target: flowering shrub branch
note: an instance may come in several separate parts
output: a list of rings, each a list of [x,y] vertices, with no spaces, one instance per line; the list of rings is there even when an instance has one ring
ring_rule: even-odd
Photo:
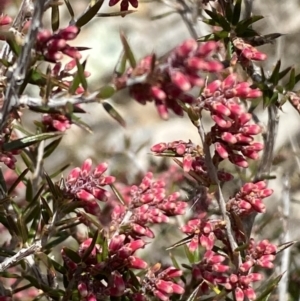
[[[252,15],[252,1],[199,1],[192,7],[189,1],[181,0],[175,5],[170,5],[182,18],[192,35],[161,58],[152,53],[137,61],[124,34],[120,34],[123,52],[109,83],[94,91],[89,88],[87,79],[90,74],[81,55],[88,47],[70,45],[81,33],[81,28],[97,17],[126,16],[132,12],[129,7],[138,8],[140,3],[136,0],[108,1],[110,8],[120,4],[120,12],[100,13],[104,0],[91,1],[85,11],[76,18],[71,2],[23,0],[15,20],[3,13],[0,17],[0,26],[9,30],[0,34],[4,44],[0,55],[1,89],[0,129],[1,133],[0,162],[7,167],[0,171],[0,230],[3,237],[0,248],[0,300],[82,300],[86,301],[207,300],[268,300],[275,291],[284,271],[274,278],[267,279],[275,265],[279,253],[295,243],[286,241],[280,244],[269,234],[258,235],[255,231],[257,213],[266,216],[268,207],[264,200],[275,193],[268,187],[273,159],[277,123],[275,113],[288,101],[299,112],[299,95],[294,89],[300,77],[292,66],[282,70],[279,60],[270,74],[256,67],[257,62],[267,60],[267,56],[258,47],[280,37],[279,32],[263,36],[254,30],[252,25],[264,17]],[[186,116],[199,136],[199,142],[188,140],[163,141],[151,146],[152,155],[173,159],[177,166],[167,164],[164,170],[154,167],[144,174],[136,177],[134,184],[119,178],[111,172],[109,163],[94,164],[90,158],[64,176],[66,166],[50,176],[43,162],[56,158],[54,152],[71,126],[88,127],[77,115],[85,113],[80,104],[98,103],[123,127],[126,122],[113,106],[105,100],[124,89],[128,90],[131,98],[141,104],[153,103],[159,116],[166,121],[172,115]],[[34,121],[35,133],[22,126],[23,110],[37,112],[40,119]],[[267,107],[269,120],[266,133],[254,112],[258,102]],[[65,5],[71,17],[69,25],[59,29],[59,5]],[[196,28],[198,17],[212,29],[207,36],[198,36]],[[43,27],[42,20],[47,9],[51,9],[51,30]],[[33,97],[24,89],[31,84],[37,86],[40,97]],[[170,261],[156,246],[160,244],[170,252]],[[161,235],[167,236],[172,233],[173,242],[166,246]],[[287,285],[283,285],[279,295],[293,294]],[[60,61],[67,56],[68,60],[65,65]],[[242,19],[242,2],[246,5]],[[40,63],[48,64],[45,72]],[[226,191],[226,184],[235,190]],[[245,72],[242,78],[238,70]],[[209,117],[209,125],[203,118]],[[155,251],[158,257],[150,256]],[[185,197],[183,190],[189,191]]]

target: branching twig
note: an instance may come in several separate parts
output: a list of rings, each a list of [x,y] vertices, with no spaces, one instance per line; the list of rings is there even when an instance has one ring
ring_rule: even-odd
[[[33,254],[41,248],[40,242],[39,244],[38,242],[26,248],[21,249],[18,253],[11,257],[6,259],[4,262],[0,264],[0,272],[2,272],[6,270],[13,265],[14,265],[26,257]]]
[[[4,128],[9,114],[13,107],[17,106],[19,90],[25,78],[27,70],[31,62],[30,58],[31,56],[31,51],[34,46],[36,40],[36,36],[40,28],[41,28],[43,12],[44,12],[44,7],[46,0],[36,0],[34,6],[34,10],[29,31],[29,32],[25,39],[25,43],[14,67],[10,68],[7,80],[10,83],[7,87],[4,104],[0,112],[0,131]]]
[[[92,93],[87,96],[83,95],[70,95],[66,93],[63,93],[54,97],[48,99],[46,106],[53,109],[65,106],[68,103],[74,104],[98,102],[99,98],[96,96],[100,93],[97,91]],[[30,97],[26,95],[22,95],[17,101],[17,105],[22,105],[34,108],[39,107],[45,106],[45,102],[42,98],[38,98]]]

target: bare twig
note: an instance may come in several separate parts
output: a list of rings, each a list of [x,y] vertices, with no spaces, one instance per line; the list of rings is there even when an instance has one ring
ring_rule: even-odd
[[[10,68],[7,80],[9,84],[6,91],[4,104],[0,112],[0,130],[2,130],[6,124],[7,119],[10,112],[18,103],[18,98],[19,90],[25,78],[27,70],[31,62],[30,58],[31,56],[31,51],[35,44],[36,38],[38,31],[41,27],[42,23],[42,18],[44,10],[44,7],[46,0],[37,0],[34,4],[34,10],[29,31],[29,32],[25,39],[25,43],[14,67]]]
[[[46,106],[49,108],[57,108],[65,106],[68,103],[74,104],[99,102],[99,98],[96,96],[99,94],[99,90],[86,96],[84,95],[70,95],[66,93],[65,92],[48,99]],[[17,101],[17,105],[22,105],[34,108],[37,107],[45,106],[45,102],[42,98],[38,98],[30,97],[27,95],[22,95]]]
[[[21,249],[18,253],[11,257],[6,259],[3,263],[0,264],[0,272],[2,272],[6,270],[13,265],[14,265],[17,263],[30,255],[31,255],[38,251],[41,247],[40,243],[37,242],[32,245],[26,248]]]
[[[280,242],[282,243],[286,243],[290,241],[289,223],[290,207],[290,187],[289,178],[286,173],[283,177],[282,205],[283,225],[283,235]],[[281,271],[280,271],[283,275],[279,283],[278,288],[279,301],[283,301],[287,300],[288,292],[288,274],[291,248],[287,248],[283,250],[281,261]]]

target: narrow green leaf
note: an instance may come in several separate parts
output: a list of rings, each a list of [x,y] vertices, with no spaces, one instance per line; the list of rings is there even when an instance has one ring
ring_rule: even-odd
[[[279,71],[281,66],[281,62],[282,61],[278,60],[274,69],[269,79],[267,80],[270,82],[274,84],[275,85],[277,85],[279,80]]]
[[[54,268],[52,262],[48,256],[48,255],[42,252],[37,252],[35,255],[42,261],[47,268],[47,270],[48,270],[53,273],[54,272]]]
[[[264,18],[264,17],[260,15],[255,15],[257,16],[252,16],[244,20],[241,20],[236,26],[236,33],[238,36],[242,35],[245,30],[252,24]]]
[[[103,107],[108,114],[114,119],[122,126],[125,127],[126,125],[126,123],[120,114],[114,109],[112,105],[107,102],[104,102],[102,103]]]
[[[72,84],[69,89],[69,93],[72,95],[75,94],[76,89],[80,86],[80,82],[85,90],[87,89],[87,83],[86,79],[84,75],[85,66],[86,64],[86,59],[81,65],[77,59],[76,58],[77,70],[77,71],[72,83]]]
[[[99,233],[97,230],[94,234],[93,238],[90,244],[84,252],[82,256],[82,258],[81,256],[83,262],[89,257],[95,247],[97,239],[98,239]]]
[[[228,31],[228,33],[231,29],[231,27],[228,21],[220,14],[216,12],[213,12],[209,10],[205,10],[205,11],[211,18],[212,19],[219,24],[219,26],[223,28],[223,30]]]
[[[47,212],[50,218],[53,218],[53,213],[49,206],[48,202],[47,201],[44,197],[40,196],[42,197],[40,198],[42,202],[43,207]]]
[[[62,137],[59,138],[53,141],[48,145],[46,146],[44,150],[43,159],[45,159],[51,155],[56,149],[59,145],[62,139]]]
[[[27,242],[28,238],[28,229],[26,224],[23,218],[21,217],[23,216],[19,216],[17,220],[17,224],[19,229],[20,229],[20,236],[22,239],[23,244]]]
[[[127,60],[125,51],[123,50],[114,69],[114,75],[120,76],[123,75],[126,69],[126,62]]]
[[[6,195],[7,195],[7,188],[6,183],[2,170],[2,168],[0,168],[0,184],[1,194]]]
[[[232,24],[235,25],[237,24],[240,18],[241,10],[242,1],[240,0],[236,0],[236,2],[234,6],[233,14],[232,19]]]
[[[287,68],[280,72],[279,73],[279,80],[280,80],[285,77],[292,68],[293,67],[287,67]]]
[[[79,61],[79,60],[76,59],[77,68],[77,72],[79,76],[80,81],[82,85],[82,86],[84,89],[86,91],[88,87],[86,78],[84,74],[84,72],[86,64],[86,59],[81,65]]]
[[[95,3],[94,4],[94,5],[89,7],[89,8],[83,15],[79,17],[75,24],[76,26],[80,28],[86,24],[94,17],[95,17],[101,7],[104,2],[104,0],[100,0]]]
[[[124,50],[126,57],[128,60],[131,67],[134,68],[136,67],[136,61],[133,53],[125,36],[121,31],[120,35],[121,41],[123,45]]]
[[[113,12],[109,13],[99,13],[98,12],[97,17],[112,17],[119,16],[123,17],[129,14],[131,14],[137,12],[136,10],[128,10],[126,11]]]
[[[300,80],[300,74],[299,74],[295,76],[295,86]]]
[[[67,257],[71,259],[74,263],[80,263],[81,261],[81,257],[77,254],[78,253],[69,248],[65,247],[63,247],[63,250]]]
[[[282,274],[272,279],[270,279],[265,286],[265,288],[263,292],[254,300],[259,301],[267,301],[269,298],[272,292],[277,288],[278,284],[280,281],[283,275],[284,274]]]
[[[126,204],[126,203],[122,195],[119,191],[115,186],[116,185],[111,184],[110,186],[112,190],[116,197],[123,206]]]
[[[57,176],[62,174],[64,170],[65,171],[70,165],[69,163],[61,167],[52,174],[50,176],[51,179],[56,177]]]
[[[51,133],[43,133],[35,135],[14,140],[10,142],[6,143],[4,143],[2,149],[6,151],[18,150],[26,147],[41,141],[57,137],[57,136],[61,136],[62,134],[58,132],[52,132],[54,133],[49,132]]]
[[[293,69],[291,70],[289,80],[287,85],[286,88],[288,91],[292,91],[295,85],[295,68],[291,68]]]
[[[230,1],[226,2],[224,2],[225,8],[225,16],[227,20],[231,23],[232,23],[233,10],[232,9],[232,2]]]
[[[58,5],[53,5],[51,8],[51,21],[52,31],[54,32],[58,30],[59,28],[60,20],[59,9]]]
[[[90,133],[92,133],[92,130],[89,125],[81,120],[81,118],[80,118],[74,114],[71,114],[71,117],[73,124],[77,124],[76,125]]]
[[[70,233],[69,235],[68,231],[60,231],[59,233],[59,237],[56,238],[47,243],[44,247],[45,252],[50,252],[54,249],[53,248],[60,244],[68,238],[70,237]],[[72,251],[76,254],[78,254],[74,252],[75,251]],[[78,257],[80,256],[78,255],[77,255]],[[80,261],[80,258],[79,259]]]
[[[102,99],[106,99],[111,98],[114,94],[115,93],[115,89],[114,87],[110,85],[106,85],[106,86],[101,87],[99,91],[99,94],[96,96]]]
[[[6,218],[7,218],[7,220],[9,227],[7,228],[11,234],[14,234],[18,236],[18,237],[22,237],[20,235],[20,228],[19,230],[18,226],[10,214],[8,214]]]
[[[74,13],[74,12],[71,5],[70,4],[69,0],[64,0],[65,3],[70,15],[72,19],[71,20],[71,24],[72,22],[73,21],[75,16]]]
[[[50,190],[50,191],[55,199],[59,198],[60,197],[62,196],[60,194],[59,196],[59,192],[58,190],[54,184],[50,176],[45,172],[44,171],[44,175],[45,177]]]
[[[8,191],[8,195],[10,195],[18,185],[21,181],[23,181],[25,177],[29,170],[28,168],[26,169],[20,174],[16,180],[12,185]]]

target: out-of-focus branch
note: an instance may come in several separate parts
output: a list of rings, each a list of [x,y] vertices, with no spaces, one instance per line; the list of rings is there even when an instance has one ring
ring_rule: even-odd
[[[284,174],[282,184],[283,184],[282,199],[282,208],[283,226],[283,230],[281,239],[280,243],[286,243],[290,241],[289,223],[290,207],[290,189],[289,176],[286,174]],[[284,301],[288,299],[288,274],[291,248],[287,248],[283,250],[281,261],[280,273],[283,275],[279,283],[278,288],[279,301]]]
[[[253,5],[253,0],[244,0],[245,8],[243,16],[243,19],[246,19],[251,17]]]
[[[37,107],[45,106],[49,108],[57,108],[65,106],[68,103],[74,104],[99,102],[99,98],[96,96],[100,93],[98,91],[92,93],[87,96],[83,95],[70,95],[66,93],[62,93],[61,95],[57,95],[56,97],[49,98],[46,104],[45,105],[45,100],[41,99],[43,98],[38,98],[30,97],[27,95],[22,95],[17,101],[17,105],[22,105],[27,106],[32,108]]]
[[[0,130],[2,130],[6,124],[8,116],[12,108],[16,106],[18,102],[18,98],[19,90],[25,78],[27,70],[31,62],[30,58],[31,56],[31,50],[33,49],[38,31],[41,27],[42,23],[42,18],[44,10],[44,7],[46,0],[37,0],[34,4],[34,11],[32,17],[30,28],[28,34],[25,39],[25,43],[23,47],[15,65],[8,70],[7,81],[9,84],[6,91],[5,96],[4,104],[0,112]]]

